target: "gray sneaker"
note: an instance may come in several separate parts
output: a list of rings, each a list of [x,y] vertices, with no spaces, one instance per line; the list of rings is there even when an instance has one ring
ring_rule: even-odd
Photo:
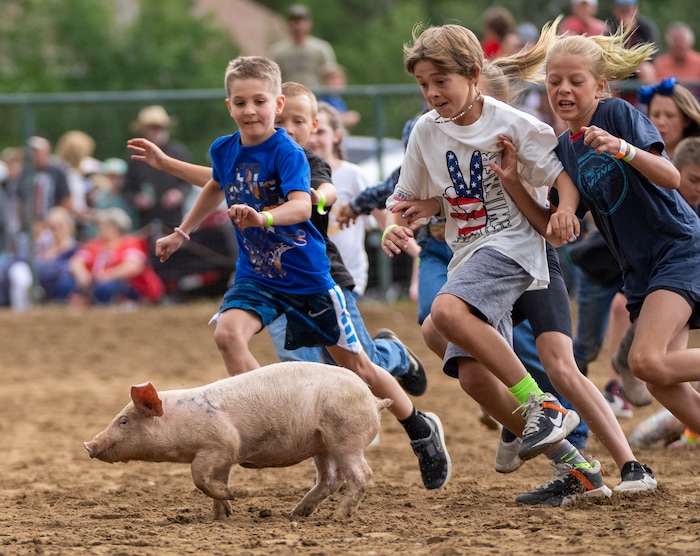
[[[578,426],[580,419],[577,412],[563,408],[557,398],[551,394],[546,394],[541,399],[531,392],[529,400],[519,407],[526,421],[523,432],[522,443],[519,453],[520,459],[529,460],[539,455],[552,446],[564,439]]]
[[[611,359],[611,364],[622,380],[622,389],[628,401],[634,406],[639,407],[648,405],[653,402],[653,398],[649,392],[645,382],[633,375],[628,365],[627,360],[628,355],[634,335],[634,327],[631,325],[621,340],[618,350]]]
[[[451,473],[451,461],[445,445],[443,428],[440,420],[434,413],[421,413],[432,430],[431,434],[426,438],[411,441],[412,448],[418,459],[423,483],[426,489],[438,489],[444,487],[450,479]]]
[[[494,469],[500,473],[509,473],[513,472],[523,465],[524,461],[520,458],[519,453],[522,442],[522,438],[516,437],[510,441],[505,440],[501,434],[494,461]]]
[[[566,505],[581,497],[610,497],[613,493],[603,482],[601,465],[598,461],[593,461],[590,468],[579,467],[565,463],[551,463],[555,468],[555,478],[537,487],[534,491],[516,496],[516,503],[530,505],[545,505],[557,507]]]

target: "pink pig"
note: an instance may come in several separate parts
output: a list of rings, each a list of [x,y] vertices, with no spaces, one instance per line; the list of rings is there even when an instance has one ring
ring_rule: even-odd
[[[221,519],[232,514],[229,500],[235,498],[227,486],[231,467],[236,464],[257,468],[289,466],[313,457],[317,473],[315,484],[292,511],[292,515],[307,516],[326,498],[346,483],[345,493],[334,515],[337,520],[352,515],[371,481],[372,471],[364,456],[364,450],[379,431],[381,410],[389,406],[392,401],[378,399],[357,375],[346,369],[318,363],[285,362],[272,365],[196,388],[158,392],[151,383],[131,387],[131,401],[106,429],[84,445],[90,456],[108,462],[138,460],[145,461],[190,463],[194,484],[214,501],[214,519]]]

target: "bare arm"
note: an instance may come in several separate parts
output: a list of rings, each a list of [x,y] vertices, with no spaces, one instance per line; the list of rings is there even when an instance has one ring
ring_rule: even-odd
[[[680,182],[680,174],[671,161],[667,159],[657,152],[648,152],[643,149],[632,146],[636,154],[630,161],[627,155],[630,165],[657,186],[668,189],[677,189]],[[625,146],[623,140],[610,134],[606,131],[595,126],[581,128],[584,133],[584,144],[594,148],[597,154],[608,153],[614,156],[620,152],[620,148]]]
[[[558,190],[560,197],[559,208],[547,208],[536,201],[523,185],[517,173],[517,159],[515,147],[507,136],[499,136],[500,144],[503,148],[500,166],[492,161],[489,165],[499,177],[504,188],[533,227],[555,247],[573,241],[578,237],[580,230],[578,219],[575,214],[578,203],[578,192],[568,175],[563,171],[558,175],[553,186]],[[555,220],[556,225],[550,226],[553,216],[553,211],[559,213]]]
[[[303,222],[311,217],[311,199],[310,194],[303,191],[292,191],[288,196],[288,200],[282,204],[274,208],[267,211],[272,217],[272,225],[291,225]],[[247,205],[232,205],[228,210],[228,215],[236,226],[241,229],[256,227],[266,226],[268,222],[268,216]]]
[[[194,205],[179,227],[185,234],[189,234],[210,214],[217,209],[224,197],[224,193],[221,190],[218,183],[211,178],[203,188]],[[159,258],[161,262],[165,262],[173,253],[179,249],[185,239],[183,235],[174,232],[169,235],[157,240],[155,249],[155,253]]]
[[[127,148],[133,152],[131,156],[132,159],[145,162],[154,168],[168,173],[196,186],[202,187],[212,178],[212,171],[210,167],[202,166],[187,162],[171,157],[166,154],[154,143],[144,138],[133,138],[127,141]]]

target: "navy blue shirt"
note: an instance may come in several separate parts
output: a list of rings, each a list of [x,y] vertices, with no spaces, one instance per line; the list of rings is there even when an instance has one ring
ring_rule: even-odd
[[[677,191],[658,187],[627,163],[608,154],[597,155],[595,149],[584,145],[582,134],[572,137],[568,131],[559,136],[558,154],[565,168],[580,192],[582,201],[591,213],[597,226],[624,272],[624,290],[630,304],[639,303],[654,289],[679,289],[700,296],[700,219]],[[638,149],[663,151],[663,142],[657,130],[644,114],[627,102],[618,98],[610,98],[600,102],[589,124],[602,128],[615,136],[623,138]]]

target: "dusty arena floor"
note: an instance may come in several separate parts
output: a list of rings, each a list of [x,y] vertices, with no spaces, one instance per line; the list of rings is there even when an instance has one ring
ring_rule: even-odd
[[[160,389],[192,387],[226,376],[207,321],[218,305],[214,300],[190,304],[128,311],[113,309],[39,308],[25,314],[0,313],[0,554],[219,555],[533,555],[592,554],[659,555],[700,553],[700,458],[700,453],[671,453],[660,446],[637,453],[657,473],[660,487],[656,493],[630,498],[619,496],[600,502],[579,503],[567,508],[519,507],[513,501],[518,493],[552,477],[545,458],[541,456],[511,475],[500,475],[491,468],[498,435],[479,423],[477,405],[440,371],[439,361],[425,349],[410,302],[391,306],[361,304],[369,331],[389,326],[425,360],[429,375],[429,392],[415,400],[418,407],[441,415],[453,464],[452,481],[441,491],[424,491],[408,440],[389,412],[384,412],[379,445],[366,451],[376,485],[369,490],[356,515],[344,523],[330,520],[337,496],[325,501],[312,517],[290,520],[288,514],[314,481],[314,469],[308,461],[289,468],[256,470],[236,467],[229,483],[238,496],[232,503],[235,515],[223,522],[212,521],[211,500],[194,487],[188,465],[161,463],[108,464],[89,458],[81,443],[103,429],[128,400],[129,386],[150,380]],[[610,457],[593,438],[586,453],[602,460],[610,487],[618,483],[618,473]],[[262,364],[275,361],[266,332],[257,337],[252,348]],[[659,407],[655,403],[622,424],[626,431]],[[593,368],[592,378],[600,388],[606,380],[603,356]]]

